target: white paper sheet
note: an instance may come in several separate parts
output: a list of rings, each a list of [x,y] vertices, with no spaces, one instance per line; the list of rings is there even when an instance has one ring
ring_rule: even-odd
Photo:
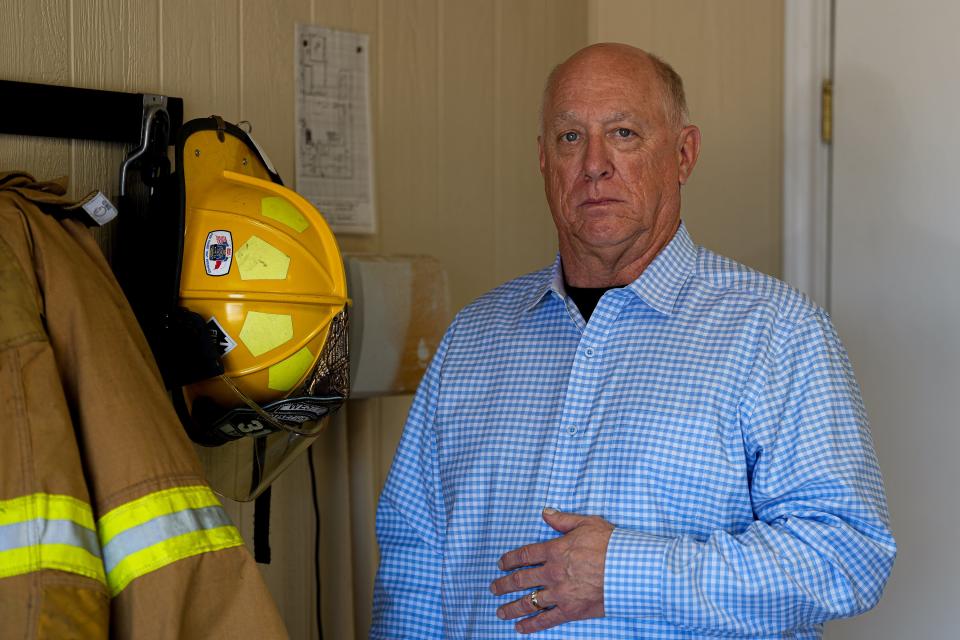
[[[297,123],[296,190],[319,209],[334,232],[373,234],[376,230],[369,94],[369,35],[298,23],[296,30],[296,117]]]

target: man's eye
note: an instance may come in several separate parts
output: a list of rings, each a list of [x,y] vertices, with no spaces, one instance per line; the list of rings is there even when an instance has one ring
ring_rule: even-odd
[[[579,134],[575,132],[567,132],[562,135],[562,139],[567,142],[575,142],[579,139]]]
[[[634,134],[630,129],[624,128],[619,128],[615,131],[617,136],[623,138],[627,138]]]

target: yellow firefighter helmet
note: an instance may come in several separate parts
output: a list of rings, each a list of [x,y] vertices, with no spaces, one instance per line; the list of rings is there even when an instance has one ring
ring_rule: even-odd
[[[248,500],[256,496],[308,442],[299,442],[315,436],[348,395],[347,294],[344,268],[335,238],[320,213],[305,198],[284,187],[257,145],[244,131],[215,117],[185,123],[177,149],[184,223],[179,305],[201,316],[216,342],[224,373],[183,386],[178,402],[188,432],[199,444],[244,447],[253,453],[250,482],[236,480],[236,468],[224,473],[229,497]],[[218,473],[208,465],[212,485]],[[241,439],[262,441],[238,443]]]

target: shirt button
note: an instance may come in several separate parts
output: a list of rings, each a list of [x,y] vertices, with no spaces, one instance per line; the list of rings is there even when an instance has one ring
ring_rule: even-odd
[[[572,436],[576,434],[577,433],[577,429],[575,426],[571,426],[567,428],[567,431],[568,435]]]
[[[586,357],[591,358],[594,356],[595,352],[593,348],[592,347],[589,347],[585,348],[584,353]]]

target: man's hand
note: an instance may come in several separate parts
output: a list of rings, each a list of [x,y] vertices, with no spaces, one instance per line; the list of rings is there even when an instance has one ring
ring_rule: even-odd
[[[543,513],[543,520],[554,529],[566,535],[545,542],[526,545],[506,553],[500,559],[497,566],[504,571],[527,567],[498,579],[491,584],[491,591],[497,595],[538,587],[537,601],[544,612],[521,620],[514,626],[519,633],[532,633],[570,621],[604,616],[604,571],[606,551],[614,526],[600,517],[563,513],[547,507]],[[528,595],[498,608],[497,615],[502,619],[513,619],[529,615],[538,611]]]

